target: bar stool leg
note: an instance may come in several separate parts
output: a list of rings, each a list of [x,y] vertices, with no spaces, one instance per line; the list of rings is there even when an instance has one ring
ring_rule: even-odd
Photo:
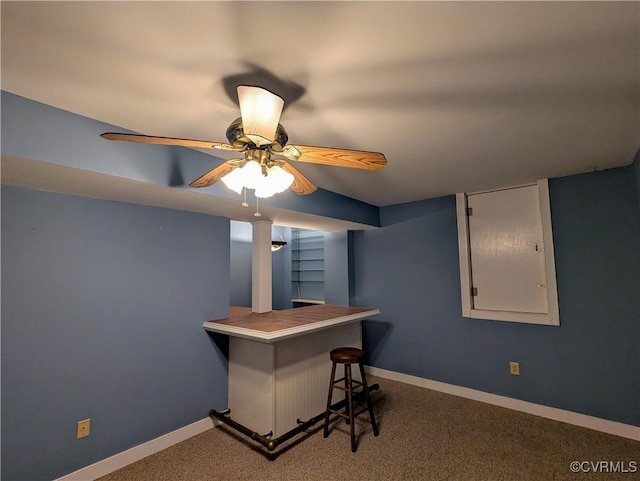
[[[370,416],[373,432],[375,436],[378,436],[378,428],[375,419],[373,411],[372,404],[364,370],[363,363],[359,361],[359,367],[361,375],[363,385],[364,393]]]
[[[343,364],[344,376],[344,392],[345,400],[349,401],[348,400],[348,396],[349,388],[351,384],[347,376],[347,367],[350,371],[350,364]],[[350,402],[345,405],[345,415],[347,416],[345,422],[348,425],[350,425],[349,410]]]
[[[350,426],[351,447],[351,451],[356,452],[355,432],[354,415],[353,394],[352,373],[351,368],[351,364],[345,364],[345,376],[348,387],[347,391],[348,397],[348,418]]]
[[[329,388],[327,404],[324,425],[324,430],[323,437],[327,438],[329,433],[328,430],[330,414],[330,410],[332,401],[332,395],[334,387],[334,383],[336,367],[336,362],[332,362],[332,367]]]

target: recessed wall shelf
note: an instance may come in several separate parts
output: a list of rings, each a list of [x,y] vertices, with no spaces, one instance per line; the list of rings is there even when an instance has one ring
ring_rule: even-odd
[[[292,263],[291,267],[292,279],[292,303],[297,304],[324,304],[324,232],[311,230],[292,228],[292,238],[291,247]]]

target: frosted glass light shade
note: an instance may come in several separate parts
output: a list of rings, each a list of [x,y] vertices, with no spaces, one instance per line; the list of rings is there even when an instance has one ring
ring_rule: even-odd
[[[277,166],[272,166],[268,171],[267,176],[262,177],[263,181],[255,188],[255,197],[264,198],[270,197],[278,193],[282,192],[290,187],[294,180],[294,176]]]
[[[255,189],[263,183],[264,176],[262,172],[262,168],[258,162],[254,160],[251,160],[244,165],[241,169],[239,169],[242,176],[243,182],[245,187],[249,189]]]
[[[241,168],[235,169],[221,179],[227,187],[239,194],[241,194],[243,188],[254,189],[263,182],[262,168],[258,162],[252,160],[248,162]]]
[[[277,166],[272,166],[267,171],[267,175],[263,175],[261,166],[255,161],[249,161],[241,168],[235,169],[221,179],[228,188],[241,195],[243,188],[254,189],[256,197],[265,198],[273,196],[274,194],[282,192],[290,187],[294,180],[294,176]]]
[[[258,146],[271,143],[274,139],[280,117],[284,104],[284,100],[278,96],[262,88],[249,86],[238,86],[237,90],[241,113],[244,134],[248,137]]]
[[[241,194],[244,187],[244,180],[241,172],[242,168],[238,168],[223,176],[221,180],[230,189],[234,191],[238,194]]]

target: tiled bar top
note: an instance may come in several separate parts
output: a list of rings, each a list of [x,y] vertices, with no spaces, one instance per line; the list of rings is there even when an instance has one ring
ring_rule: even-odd
[[[381,311],[372,308],[328,305],[324,304],[263,313],[253,313],[251,308],[231,306],[229,317],[225,319],[207,321],[202,325],[206,330],[263,342],[273,342],[331,327],[340,324],[357,321],[377,315]]]

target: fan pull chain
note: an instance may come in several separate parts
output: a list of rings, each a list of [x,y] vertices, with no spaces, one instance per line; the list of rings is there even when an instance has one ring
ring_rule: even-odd
[[[256,197],[256,212],[254,214],[255,217],[261,217],[261,213],[259,211],[259,199],[260,198]]]
[[[249,204],[246,199],[246,195],[247,195],[246,191],[247,191],[246,187],[243,187],[244,201],[240,204],[244,207],[248,207],[249,205]]]

